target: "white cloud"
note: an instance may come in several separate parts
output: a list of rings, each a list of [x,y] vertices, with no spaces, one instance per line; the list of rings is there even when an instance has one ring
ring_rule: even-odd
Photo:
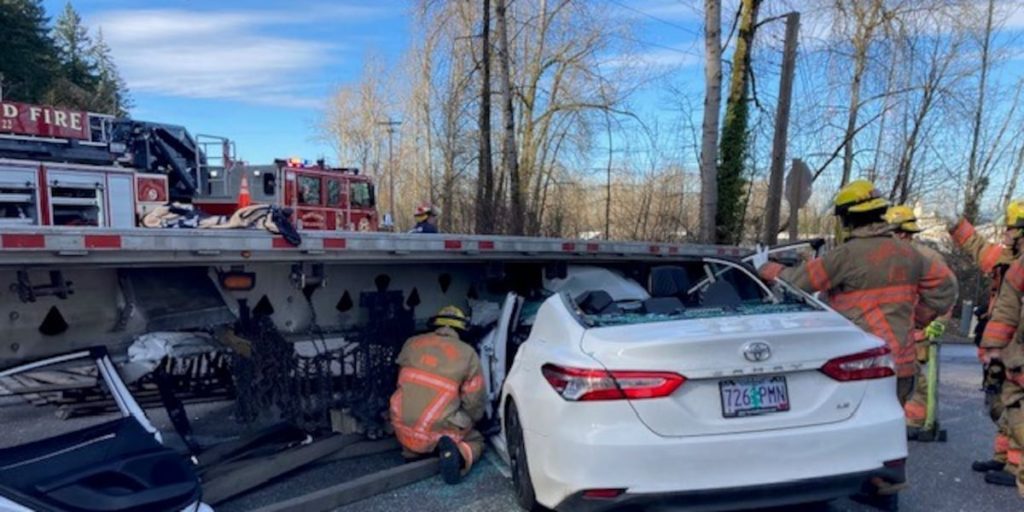
[[[101,12],[87,20],[91,26],[101,27],[129,88],[135,91],[194,98],[231,99],[252,103],[291,107],[314,107],[320,101],[310,90],[314,74],[333,62],[342,44],[298,37],[310,24],[327,22],[337,25],[347,22],[358,22],[386,16],[386,11],[370,7],[337,5],[325,5],[287,11],[216,11],[210,12],[161,9],[150,9]]]

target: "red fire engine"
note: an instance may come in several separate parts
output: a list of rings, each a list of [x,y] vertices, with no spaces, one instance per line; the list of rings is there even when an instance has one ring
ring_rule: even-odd
[[[294,158],[276,160],[272,165],[237,165],[225,171],[212,171],[207,194],[197,196],[192,202],[202,210],[210,214],[229,215],[236,207],[243,175],[248,185],[252,202],[281,205],[293,209],[297,228],[310,230],[377,231],[378,219],[375,207],[375,190],[371,179],[354,168],[330,168],[322,160],[314,163]],[[218,172],[225,172],[223,179]]]
[[[346,230],[375,231],[378,226],[373,181],[352,168],[329,168],[321,160],[312,165],[298,159],[278,160],[272,165],[248,165],[236,158],[234,144],[226,138],[202,135],[192,136],[183,127],[116,118],[99,114],[11,102],[0,102],[0,225],[40,225],[126,228],[137,226],[137,217],[170,201],[192,203],[209,214],[230,215],[236,208],[243,179],[247,182],[253,203],[273,204],[293,209],[296,226],[308,230]]]

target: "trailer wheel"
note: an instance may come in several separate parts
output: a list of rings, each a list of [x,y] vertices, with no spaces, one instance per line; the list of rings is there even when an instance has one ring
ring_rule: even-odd
[[[522,508],[531,512],[539,512],[544,510],[536,501],[535,493],[529,473],[529,468],[523,433],[515,403],[510,401],[506,411],[506,424],[507,444],[513,482],[517,501]]]

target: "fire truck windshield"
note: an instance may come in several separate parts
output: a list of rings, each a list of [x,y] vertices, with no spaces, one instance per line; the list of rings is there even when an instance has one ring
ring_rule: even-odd
[[[320,190],[320,178],[313,176],[305,176],[299,175],[298,180],[300,191],[299,200],[300,204],[313,205],[319,205],[321,201]]]
[[[330,206],[337,207],[341,205],[341,189],[340,182],[336,179],[327,179],[327,205]]]
[[[351,182],[351,207],[356,208],[373,208],[375,205],[372,188],[370,184],[366,182]]]

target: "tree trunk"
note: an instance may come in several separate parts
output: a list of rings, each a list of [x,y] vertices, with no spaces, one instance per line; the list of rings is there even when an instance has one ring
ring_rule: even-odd
[[[990,65],[989,49],[992,36],[993,22],[994,0],[989,0],[987,6],[987,16],[981,55],[981,72],[979,81],[978,102],[974,114],[970,155],[968,165],[968,173],[965,188],[964,209],[963,216],[971,222],[975,222],[979,209],[979,203],[988,185],[987,177],[981,176],[978,170],[978,148],[980,143],[987,83],[987,77]]]
[[[704,242],[712,242],[715,237],[715,223],[718,205],[717,177],[718,171],[718,136],[721,96],[722,67],[721,52],[721,0],[705,0],[705,92],[700,170],[702,187],[701,191],[700,240]]]
[[[481,67],[482,71],[481,84],[481,99],[479,123],[480,127],[479,142],[479,171],[477,183],[476,225],[476,232],[482,234],[494,233],[494,192],[493,165],[491,151],[491,128],[490,47],[490,0],[483,0],[481,50]]]
[[[738,37],[733,57],[729,92],[720,146],[722,162],[718,172],[718,209],[716,219],[716,243],[737,244],[742,230],[745,177],[743,170],[747,163],[748,147],[748,97],[751,50],[756,26],[757,13],[761,0],[742,0],[740,7],[740,21]]]
[[[502,145],[503,163],[507,170],[510,182],[510,221],[509,232],[514,235],[524,235],[524,227],[525,203],[523,183],[521,181],[515,137],[515,125],[510,70],[509,43],[506,12],[507,8],[506,0],[496,0],[495,11],[498,36],[498,46],[497,53],[499,61],[500,77],[500,93],[503,105],[504,132]]]
[[[861,85],[866,66],[867,50],[866,46],[857,50],[855,57],[854,74],[851,86],[850,102],[846,129],[842,177],[840,187],[844,186],[850,182],[852,171],[854,152],[854,141],[860,104]]]

